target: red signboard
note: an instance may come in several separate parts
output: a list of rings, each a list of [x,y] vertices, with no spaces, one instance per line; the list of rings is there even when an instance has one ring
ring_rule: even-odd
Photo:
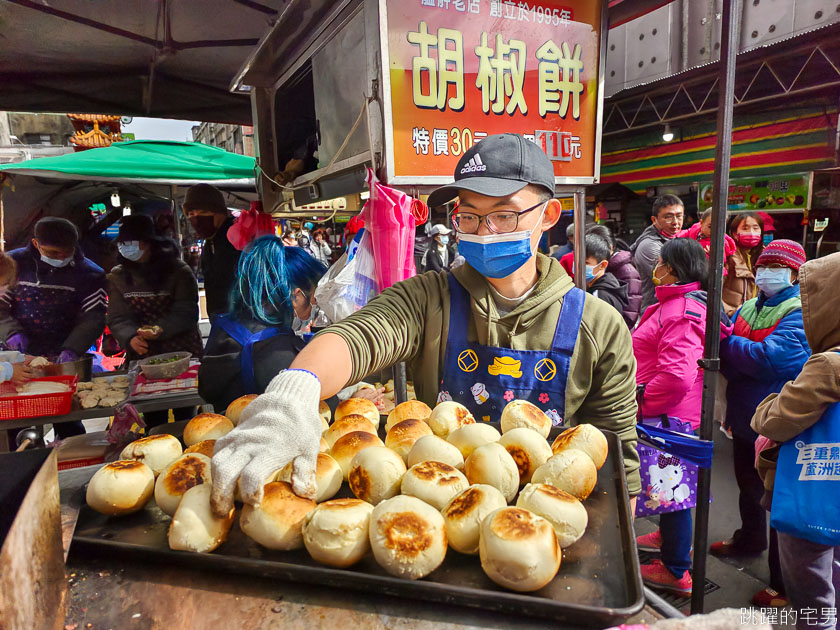
[[[516,132],[539,144],[553,161],[558,184],[587,184],[597,180],[600,149],[602,16],[604,8],[598,0],[542,0],[529,2],[506,0],[380,0],[387,41],[382,45],[386,80],[386,141],[389,184],[450,182],[457,160],[468,148],[489,134]]]

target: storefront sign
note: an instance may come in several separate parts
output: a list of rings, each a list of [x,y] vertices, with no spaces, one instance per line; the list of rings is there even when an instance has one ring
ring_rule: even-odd
[[[519,133],[538,144],[552,159],[558,184],[583,184],[595,182],[599,173],[602,96],[599,92],[601,73],[601,28],[603,8],[597,0],[541,0],[521,3],[510,0],[379,0],[387,31],[387,42],[382,43],[386,82],[386,142],[389,183],[450,183],[457,160],[467,149],[488,135],[505,132]]]
[[[728,203],[728,210],[738,212],[784,210],[801,210],[806,207],[808,196],[808,175],[799,174],[784,177],[768,178],[734,179],[730,180]],[[714,194],[712,184],[708,184],[700,186],[698,206],[701,212],[713,205]]]

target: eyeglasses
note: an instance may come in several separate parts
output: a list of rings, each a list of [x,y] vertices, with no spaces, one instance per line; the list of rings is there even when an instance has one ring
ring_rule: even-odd
[[[491,232],[501,234],[515,232],[518,227],[518,222],[521,216],[544,205],[548,201],[542,201],[522,211],[512,210],[500,210],[491,212],[485,215],[478,215],[474,213],[460,211],[458,205],[450,214],[450,219],[455,230],[462,234],[476,234],[483,220]]]

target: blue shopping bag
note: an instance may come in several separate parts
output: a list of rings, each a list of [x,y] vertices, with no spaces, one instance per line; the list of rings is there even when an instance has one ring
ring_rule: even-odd
[[[840,402],[829,407],[818,422],[781,446],[778,457],[771,511],[771,526],[782,532],[820,544],[831,546],[840,545]]]

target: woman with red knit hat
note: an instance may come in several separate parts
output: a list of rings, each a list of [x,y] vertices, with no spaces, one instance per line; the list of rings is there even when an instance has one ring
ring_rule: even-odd
[[[721,344],[721,368],[728,381],[726,423],[733,436],[734,473],[739,489],[739,508],[742,524],[730,539],[713,543],[709,551],[714,555],[728,557],[759,555],[768,547],[766,512],[761,502],[764,492],[764,485],[754,467],[756,434],[749,424],[758,405],[769,395],[780,391],[785,383],[796,378],[811,353],[804,332],[798,273],[806,258],[804,248],[797,242],[782,239],[771,241],[756,260],[755,282],[759,292],[757,297],[746,301],[736,314],[733,334]],[[763,607],[784,605],[784,586],[781,579],[776,532],[771,527],[769,541],[770,587],[756,594],[754,604]]]

